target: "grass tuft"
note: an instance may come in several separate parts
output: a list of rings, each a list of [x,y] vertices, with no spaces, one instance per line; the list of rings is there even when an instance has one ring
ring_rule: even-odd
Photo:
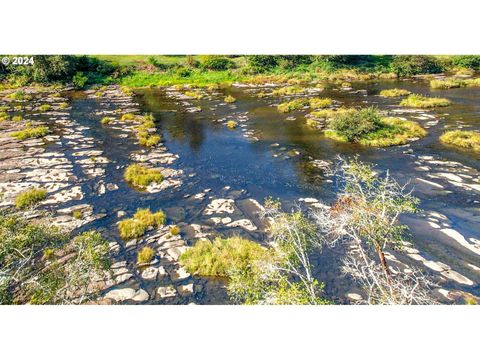
[[[132,185],[142,188],[146,187],[154,182],[159,183],[163,181],[163,176],[160,171],[156,169],[152,169],[145,166],[136,164],[132,164],[127,167],[124,174],[125,180]]]
[[[426,108],[443,107],[448,106],[451,104],[450,100],[444,98],[432,97],[432,98],[416,94],[411,94],[406,98],[401,101],[400,104],[402,106],[418,108]]]
[[[387,89],[380,91],[380,96],[387,97],[396,97],[405,96],[410,94],[412,93],[408,90],[404,89],[399,89],[396,88],[392,89]]]
[[[227,103],[232,103],[236,102],[236,100],[233,96],[229,95],[225,97],[224,101]]]
[[[40,106],[39,105],[38,110],[41,112],[46,112],[52,109],[52,106],[48,104],[44,104]]]
[[[137,255],[137,263],[139,264],[143,264],[150,263],[153,259],[155,255],[155,251],[150,247],[146,246],[139,251]]]
[[[17,131],[11,134],[11,136],[19,140],[24,140],[32,138],[40,138],[48,134],[49,130],[48,127],[44,126],[40,126],[36,127],[29,127],[19,131]]]
[[[238,126],[237,122],[233,120],[229,120],[227,123],[227,127],[230,129],[234,129]]]
[[[462,148],[475,151],[475,152],[480,153],[480,133],[472,131],[454,130],[456,131],[449,131],[445,133],[440,137],[440,141],[445,144],[451,145]]]
[[[39,189],[33,188],[25,191],[16,196],[15,201],[15,207],[18,209],[24,209],[29,208],[36,204],[45,199],[47,195],[47,191],[44,189]]]

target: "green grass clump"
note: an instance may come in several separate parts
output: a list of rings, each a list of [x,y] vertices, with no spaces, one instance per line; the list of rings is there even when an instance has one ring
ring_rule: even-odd
[[[111,123],[113,120],[113,118],[109,117],[103,117],[100,122],[101,122],[101,124],[107,125]]]
[[[29,208],[41,201],[45,199],[47,195],[47,191],[44,189],[39,189],[33,188],[25,191],[16,196],[15,201],[15,207],[18,209],[24,209]]]
[[[474,79],[468,79],[464,80],[466,86],[471,87],[480,87],[480,78],[476,78]]]
[[[48,127],[44,126],[39,126],[37,127],[28,127],[23,130],[17,131],[11,134],[11,136],[19,140],[24,140],[32,138],[39,138],[44,136],[48,134],[49,130]]]
[[[137,134],[138,141],[141,146],[150,147],[157,145],[161,140],[161,139],[160,135],[154,134],[150,134],[146,131],[142,131]]]
[[[41,112],[46,112],[52,109],[52,106],[49,104],[44,104],[40,106],[39,106],[38,110]]]
[[[17,116],[14,116],[10,119],[15,122],[19,122],[23,120],[23,117],[19,115],[15,115]]]
[[[179,233],[180,235],[180,231],[181,231],[179,226],[175,225],[170,228],[170,234],[174,236],[178,235]]]
[[[476,152],[480,153],[480,133],[472,131],[454,130],[456,131],[449,131],[445,133],[440,137],[440,141],[445,144],[451,145],[462,148],[472,150]]]
[[[203,98],[205,96],[199,91],[187,91],[186,90],[185,95],[191,98],[193,98],[199,100]]]
[[[61,109],[65,109],[69,107],[69,104],[65,102],[63,102],[59,104],[59,106]]]
[[[81,210],[76,210],[72,212],[72,214],[73,218],[77,219],[77,220],[82,218],[83,216],[83,214]]]
[[[426,131],[417,123],[396,118],[382,118],[375,108],[368,108],[359,110],[351,110],[343,114],[339,114],[331,119],[325,132],[325,136],[338,141],[358,143],[366,146],[383,147],[405,144],[415,138],[420,138],[426,136]]]
[[[312,109],[322,109],[332,105],[333,103],[332,99],[328,98],[310,98],[309,100],[309,104]]]
[[[165,225],[166,221],[166,217],[164,213],[160,211],[153,213],[148,209],[137,209],[136,213],[134,215],[134,219],[147,227],[151,226],[155,227],[159,227]]]
[[[282,87],[278,89],[273,90],[271,94],[274,96],[279,96],[290,95],[301,94],[305,93],[305,89],[303,87],[297,86],[285,86],[287,87]]]
[[[227,123],[227,127],[230,129],[234,129],[238,126],[237,122],[233,120],[229,120]]]
[[[399,89],[396,88],[392,89],[387,89],[380,91],[380,96],[387,97],[396,97],[405,96],[410,94],[412,93],[408,90],[404,89]]]
[[[416,94],[411,94],[406,98],[401,101],[400,104],[402,106],[418,108],[426,108],[443,107],[448,106],[452,103],[448,99],[444,98],[432,97],[432,98]]]
[[[445,89],[458,88],[466,86],[466,85],[465,81],[458,79],[451,78],[447,78],[442,80],[436,79],[430,81],[430,87],[433,89]]]
[[[310,115],[311,115],[317,118],[329,119],[334,117],[335,116],[348,111],[353,110],[342,107],[341,108],[333,109],[324,109],[311,112]]]
[[[138,252],[137,257],[137,263],[139,264],[143,264],[150,263],[153,259],[155,255],[155,251],[150,247],[147,247],[149,246],[143,248]]]
[[[232,269],[246,268],[252,263],[260,260],[266,256],[267,250],[260,245],[252,241],[238,237],[230,237],[232,238],[222,239],[218,238],[214,241],[204,240],[197,241],[194,246],[190,248],[180,256],[180,262],[186,268],[188,272],[203,276],[219,276],[226,277]]]
[[[135,120],[135,114],[131,113],[126,113],[121,116],[121,121],[130,121]]]
[[[10,117],[5,111],[1,111],[3,112],[0,112],[0,121],[6,121],[10,119]]]
[[[227,103],[234,103],[236,100],[233,96],[229,95],[225,97],[224,101]]]
[[[118,222],[118,228],[120,236],[123,240],[128,240],[138,238],[144,235],[147,228],[144,224],[140,222],[133,219],[126,219]]]
[[[279,103],[281,104],[277,105],[277,110],[282,113],[287,113],[296,110],[301,109],[309,104],[309,103],[308,99],[295,99],[290,101]]]
[[[152,183],[155,182],[159,183],[163,180],[163,176],[159,170],[149,168],[145,166],[136,164],[132,164],[127,167],[124,174],[125,180],[132,185],[142,188],[146,187]]]

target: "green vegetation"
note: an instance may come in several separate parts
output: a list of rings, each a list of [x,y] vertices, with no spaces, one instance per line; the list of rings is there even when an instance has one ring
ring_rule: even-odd
[[[63,102],[59,104],[60,109],[65,109],[69,107],[69,104],[65,102]]]
[[[227,277],[233,269],[240,268],[247,268],[253,266],[254,262],[264,259],[267,255],[267,250],[263,247],[255,242],[238,237],[224,239],[218,238],[214,241],[204,240],[197,241],[194,246],[190,248],[180,256],[180,261],[187,271],[202,276],[218,276]]]
[[[204,96],[200,91],[196,90],[197,91],[186,91],[184,94],[189,97],[199,100],[203,98],[204,98]]]
[[[231,68],[235,65],[233,61],[223,56],[213,55],[206,55],[200,57],[200,63],[203,68],[210,70],[226,70]]]
[[[236,100],[233,96],[229,95],[225,97],[224,101],[227,103],[234,103]]]
[[[11,136],[19,140],[24,140],[32,138],[40,138],[47,135],[49,131],[48,127],[44,126],[40,126],[36,127],[28,127],[22,130],[18,131],[12,133]]]
[[[101,124],[107,125],[111,123],[114,119],[110,117],[103,117],[100,122],[101,122]]]
[[[288,87],[283,87],[273,90],[271,94],[274,96],[281,96],[290,95],[303,94],[305,93],[305,89],[304,87],[296,86],[286,86]]]
[[[237,122],[233,120],[229,120],[227,123],[227,127],[230,129],[234,129],[238,126]]]
[[[150,263],[153,259],[155,255],[155,251],[150,247],[146,246],[148,247],[144,247],[138,252],[137,259],[137,263],[141,264],[145,264]]]
[[[124,174],[125,180],[132,185],[137,187],[144,188],[154,182],[159,183],[163,181],[163,176],[159,170],[149,168],[145,166],[136,164],[132,164],[127,167]]]
[[[278,111],[283,113],[287,113],[292,111],[301,109],[308,105],[308,99],[295,99],[290,101],[279,103],[281,104],[277,105],[277,109]]]
[[[44,189],[39,189],[33,188],[24,191],[15,197],[15,207],[18,209],[25,209],[33,207],[36,204],[44,200],[47,196],[47,191]]]
[[[432,56],[416,55],[398,55],[400,56],[395,56],[391,64],[391,70],[399,76],[410,76],[424,74],[429,74],[438,73],[442,72],[443,68],[438,59]]]
[[[399,89],[395,88],[393,89],[387,89],[380,91],[380,96],[387,97],[396,97],[405,96],[411,94],[411,92],[405,89]]]
[[[431,80],[430,83],[430,87],[434,89],[448,89],[455,88],[480,86],[480,78],[472,79],[447,78],[446,78],[442,80]]]
[[[480,153],[480,133],[473,131],[468,131],[456,130],[454,131],[449,131],[445,133],[440,137],[440,141],[445,144],[451,145],[462,148],[474,151]]]
[[[400,104],[402,106],[418,108],[426,108],[443,107],[448,106],[452,103],[448,99],[435,97],[432,98],[416,94],[411,94],[406,98],[401,101]]]
[[[80,89],[84,88],[88,81],[88,77],[86,76],[81,72],[78,72],[73,76],[72,81],[74,86],[78,89]]]
[[[322,109],[332,105],[333,103],[333,101],[329,98],[312,98],[310,99],[309,100],[309,104],[312,109]]]
[[[84,233],[72,238],[68,234],[55,227],[21,218],[5,212],[0,212],[0,275],[0,304],[65,304],[85,302],[95,297],[97,293],[94,287],[94,279],[102,279],[105,271],[109,269],[110,265],[108,258],[109,247],[107,241],[102,238],[100,234],[92,231]]]
[[[9,116],[5,111],[1,112],[0,113],[0,121],[8,121],[10,117]]]
[[[150,134],[146,131],[142,131],[137,134],[138,141],[141,146],[151,147],[157,145],[161,140],[161,139],[160,135],[154,134]]]
[[[179,226],[175,225],[170,228],[170,234],[173,236],[175,236],[181,233],[179,232],[181,231]]]
[[[120,120],[123,121],[131,121],[135,120],[136,117],[135,114],[131,113],[126,113],[122,115]]]
[[[83,218],[83,214],[81,210],[76,210],[72,212],[72,217],[78,220],[78,219],[82,219]]]
[[[43,104],[38,107],[38,110],[41,112],[46,112],[51,110],[52,108],[53,107],[49,104]]]
[[[165,214],[161,211],[153,213],[148,209],[137,209],[137,212],[135,213],[133,218],[123,220],[118,223],[118,228],[120,236],[123,240],[127,240],[142,237],[149,227],[160,227],[164,225],[166,221]]]
[[[331,119],[325,132],[325,136],[338,141],[347,142],[355,142],[367,146],[383,147],[406,144],[413,139],[426,136],[426,131],[417,123],[396,118],[382,118],[377,109],[372,107],[359,110],[352,110],[336,115]]]
[[[23,119],[23,117],[19,115],[15,115],[17,116],[13,116],[11,119],[12,121],[17,122],[21,122]]]

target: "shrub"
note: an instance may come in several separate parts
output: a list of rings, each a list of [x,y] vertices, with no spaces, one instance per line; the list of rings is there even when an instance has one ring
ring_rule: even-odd
[[[64,102],[63,102],[59,104],[59,106],[61,109],[65,109],[69,107],[68,103]]]
[[[130,121],[135,120],[135,114],[131,113],[126,113],[121,116],[121,121]]]
[[[447,78],[446,79],[440,80],[436,79],[430,81],[430,87],[434,89],[445,89],[458,88],[466,86],[466,85],[465,81],[459,79]]]
[[[230,68],[234,67],[234,65],[233,61],[223,56],[213,55],[205,55],[207,56],[202,56],[200,59],[200,63],[203,68],[210,70],[226,70]]]
[[[141,223],[147,227],[151,226],[158,227],[165,225],[166,221],[166,219],[165,214],[161,211],[160,211],[153,213],[148,209],[137,209],[136,213],[134,215],[134,219]]]
[[[33,188],[25,191],[16,196],[15,201],[15,205],[17,209],[24,209],[29,208],[45,199],[47,195],[47,191],[44,189],[39,189]]]
[[[157,145],[159,143],[161,139],[160,135],[154,134],[150,134],[145,131],[143,131],[138,133],[138,139],[139,143],[141,146],[150,147]]]
[[[342,137],[344,137],[347,141],[352,142],[358,141],[363,135],[376,130],[380,127],[380,122],[381,118],[378,109],[371,107],[358,110],[352,110],[336,115],[329,123],[329,129],[332,130]]]
[[[455,66],[473,69],[478,70],[480,69],[480,55],[460,55],[458,56],[454,56],[452,60],[452,62]]]
[[[19,131],[17,131],[11,134],[11,136],[19,140],[24,140],[32,138],[39,138],[44,136],[48,134],[49,130],[48,127],[44,126],[39,126],[37,127],[29,127]]]
[[[19,115],[15,115],[17,116],[13,116],[11,120],[15,122],[19,122],[23,120],[23,117]]]
[[[133,219],[126,219],[118,222],[118,228],[120,236],[123,240],[128,240],[136,238],[143,236],[145,232],[147,227],[142,223]]]
[[[435,97],[431,98],[416,94],[411,94],[400,102],[400,105],[403,106],[418,108],[424,108],[443,107],[448,106],[452,103],[448,99]]]
[[[179,226],[175,225],[170,228],[170,234],[174,236],[178,235],[179,233],[180,235],[180,231],[181,231]]]
[[[83,214],[81,210],[76,210],[72,212],[72,214],[73,218],[77,219],[81,219],[83,216]]]
[[[232,120],[229,120],[227,123],[227,127],[231,129],[235,129],[238,125],[236,121]]]
[[[380,96],[387,97],[396,97],[405,96],[410,94],[412,93],[408,90],[404,89],[399,89],[396,88],[392,89],[387,89],[380,91]]]
[[[52,109],[52,106],[49,104],[44,104],[40,106],[39,106],[38,110],[42,112],[44,112],[48,111]]]
[[[480,152],[480,133],[473,131],[468,131],[456,130],[454,131],[449,131],[445,133],[440,137],[440,141],[443,143],[463,148],[475,151],[476,152]]]
[[[137,263],[142,264],[150,263],[153,259],[155,255],[155,251],[150,247],[149,248],[148,246],[143,248],[138,252],[137,259]]]
[[[146,187],[152,183],[155,182],[159,183],[163,180],[163,176],[159,170],[148,168],[146,166],[135,164],[131,164],[133,165],[129,165],[125,171],[124,176],[126,181],[134,186],[140,187],[141,188]]]
[[[278,56],[268,55],[251,55],[246,57],[248,65],[255,71],[258,72],[264,72],[272,69],[278,65],[278,60],[279,60]]]
[[[293,100],[281,103],[277,105],[277,109],[279,112],[286,113],[303,108],[309,104],[309,100],[307,99],[295,99]]]
[[[477,79],[465,79],[464,82],[468,87],[479,87],[480,85],[480,78],[475,78]]]
[[[320,109],[325,108],[332,105],[333,103],[333,101],[329,98],[310,98],[309,100],[309,104],[312,109]]]
[[[0,112],[0,121],[5,121],[9,120],[9,116],[6,112],[2,111],[4,112]]]
[[[180,262],[186,268],[188,272],[197,274],[201,276],[218,276],[227,277],[232,270],[250,266],[253,262],[258,261],[267,255],[267,250],[263,247],[255,242],[238,237],[230,237],[232,238],[222,239],[218,238],[214,241],[204,240],[197,241],[194,246],[190,248],[180,256]]]
[[[391,70],[399,76],[409,76],[423,74],[427,74],[438,73],[442,71],[442,68],[438,61],[432,56],[416,55],[399,55],[395,56],[391,64]]]
[[[233,96],[229,95],[225,97],[224,101],[227,103],[234,103],[236,100]]]

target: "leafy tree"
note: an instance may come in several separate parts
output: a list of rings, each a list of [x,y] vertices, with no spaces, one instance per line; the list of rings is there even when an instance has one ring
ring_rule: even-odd
[[[421,74],[425,74],[438,73],[443,70],[441,65],[437,59],[432,56],[418,55],[399,55],[395,56],[391,64],[391,70],[399,76],[409,76]]]

